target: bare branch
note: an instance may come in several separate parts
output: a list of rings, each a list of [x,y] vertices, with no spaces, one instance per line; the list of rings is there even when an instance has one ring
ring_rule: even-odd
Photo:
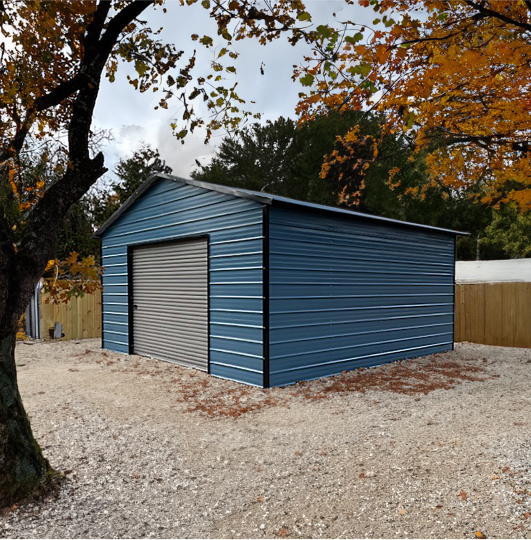
[[[486,7],[481,3],[476,2],[472,0],[464,0],[467,5],[472,8],[476,10],[480,13],[487,16],[498,19],[508,24],[519,27],[527,31],[531,31],[531,24],[530,24],[516,20],[496,11]]]

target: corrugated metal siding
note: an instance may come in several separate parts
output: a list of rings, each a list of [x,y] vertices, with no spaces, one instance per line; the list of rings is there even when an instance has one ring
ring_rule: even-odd
[[[208,240],[203,238],[167,243],[155,243],[137,247],[132,250],[133,312],[133,352],[137,354],[151,356],[208,371]]]
[[[129,349],[128,336],[128,295],[127,250],[128,245],[196,235],[209,235],[210,265],[209,275],[210,297],[210,369],[212,374],[252,384],[263,385],[262,244],[262,206],[253,201],[167,180],[159,180],[149,189],[102,235],[102,251],[104,271],[103,313],[104,317],[103,346],[108,349],[127,353]]]
[[[270,292],[270,382],[272,386],[339,373],[343,370],[448,350],[453,347],[454,236],[396,226],[271,207],[269,228]]]

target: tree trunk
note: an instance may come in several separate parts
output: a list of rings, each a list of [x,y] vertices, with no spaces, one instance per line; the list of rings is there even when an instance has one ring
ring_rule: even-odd
[[[18,388],[15,360],[16,333],[0,340],[0,509],[48,487],[56,474],[51,467],[48,460],[44,458],[40,447],[33,436],[29,419],[24,409]]]

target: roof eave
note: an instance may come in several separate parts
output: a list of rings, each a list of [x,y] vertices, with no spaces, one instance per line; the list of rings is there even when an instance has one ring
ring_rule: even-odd
[[[105,231],[148,189],[149,189],[156,180],[163,179],[229,195],[236,197],[249,199],[265,205],[286,206],[295,207],[318,212],[338,214],[368,221],[377,221],[420,230],[424,230],[457,236],[469,236],[470,233],[409,222],[378,216],[358,212],[342,208],[338,208],[300,201],[283,197],[273,196],[268,194],[213,184],[196,180],[186,179],[171,175],[160,173],[155,173],[148,178],[129,198],[94,234],[94,238],[100,238]]]

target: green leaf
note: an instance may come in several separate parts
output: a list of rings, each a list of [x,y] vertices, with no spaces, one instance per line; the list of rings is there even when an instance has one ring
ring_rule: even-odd
[[[307,21],[311,22],[311,15],[307,12],[301,12],[297,17],[298,20],[303,21]]]
[[[349,36],[345,37],[345,41],[354,45],[363,39],[363,35],[360,31],[353,36]]]
[[[200,42],[201,43],[207,47],[211,46],[213,45],[213,41],[211,37],[205,35],[204,37],[199,40]]]
[[[407,128],[410,129],[413,127],[415,120],[416,116],[414,113],[410,112],[408,112],[404,117],[404,121]]]
[[[202,0],[201,3],[201,4],[205,9],[209,9],[210,7],[210,0]]]
[[[373,24],[376,25],[378,25],[381,21],[381,19],[377,18],[373,20]]]
[[[299,79],[303,86],[310,86],[313,84],[314,78],[315,77],[310,74],[307,74],[303,77],[302,77]]]
[[[355,71],[361,75],[363,77],[367,77],[371,70],[371,66],[366,64],[361,64],[363,65],[356,66]]]
[[[227,72],[234,73],[236,73],[236,68],[232,66],[229,66],[225,68]]]
[[[373,81],[366,80],[359,86],[363,89],[367,89],[374,93],[375,92],[377,91],[376,86],[371,82]]]
[[[149,68],[148,67],[144,62],[138,60],[136,61],[135,62],[135,69],[140,76],[142,76],[147,72]]]
[[[219,53],[218,55],[218,59],[225,55],[228,51],[227,48],[222,48]]]
[[[316,28],[317,32],[326,39],[327,39],[331,36],[332,32],[332,31],[329,27],[322,25],[321,25]]]

